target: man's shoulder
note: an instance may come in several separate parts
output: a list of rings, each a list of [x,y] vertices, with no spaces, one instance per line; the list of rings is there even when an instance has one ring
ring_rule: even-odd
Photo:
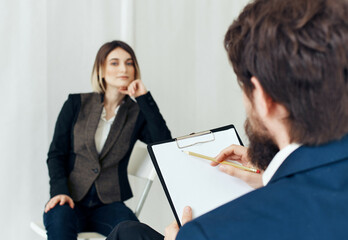
[[[327,166],[335,167],[337,162],[339,165],[339,162],[348,159],[348,134],[340,139],[331,141],[327,143],[316,146],[302,146],[293,152],[283,163],[276,172],[272,178],[270,182],[277,181],[288,176],[296,175],[303,172],[310,172],[313,170],[317,169],[318,171],[325,170]],[[334,175],[330,175],[326,177],[329,178],[335,177]]]

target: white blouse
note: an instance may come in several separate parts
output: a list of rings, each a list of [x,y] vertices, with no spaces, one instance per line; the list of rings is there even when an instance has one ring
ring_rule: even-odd
[[[102,112],[97,129],[95,135],[95,141],[96,147],[98,154],[100,154],[104,146],[109,133],[114,120],[116,116],[119,109],[120,105],[116,107],[114,116],[108,120],[105,119],[106,115],[106,111],[104,107],[103,108]]]

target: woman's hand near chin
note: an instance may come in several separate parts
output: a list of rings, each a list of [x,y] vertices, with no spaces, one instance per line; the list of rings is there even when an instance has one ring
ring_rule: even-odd
[[[128,85],[127,89],[119,89],[119,92],[126,94],[132,97],[138,97],[147,93],[148,92],[145,86],[141,80],[139,79],[137,79],[133,81]]]

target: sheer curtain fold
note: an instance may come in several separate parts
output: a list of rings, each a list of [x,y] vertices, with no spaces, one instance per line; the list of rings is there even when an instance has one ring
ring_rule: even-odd
[[[46,184],[47,174],[45,167],[45,154],[47,146],[47,114],[46,67],[46,1],[42,0],[14,1],[1,1],[0,15],[3,19],[0,21],[1,37],[0,51],[1,75],[1,84],[2,92],[0,96],[1,108],[0,128],[1,163],[2,172],[0,176],[2,185],[1,191],[0,218],[3,239],[33,239],[34,235],[30,232],[29,223],[32,217],[40,217],[46,199],[42,196],[46,197],[48,189]]]

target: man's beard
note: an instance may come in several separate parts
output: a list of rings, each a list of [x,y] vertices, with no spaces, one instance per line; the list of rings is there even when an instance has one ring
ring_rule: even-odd
[[[245,123],[245,130],[250,142],[248,150],[248,156],[252,164],[261,170],[265,170],[275,155],[279,150],[278,146],[275,143],[270,134],[262,122],[258,118],[257,116],[252,116],[250,120],[248,117]]]

